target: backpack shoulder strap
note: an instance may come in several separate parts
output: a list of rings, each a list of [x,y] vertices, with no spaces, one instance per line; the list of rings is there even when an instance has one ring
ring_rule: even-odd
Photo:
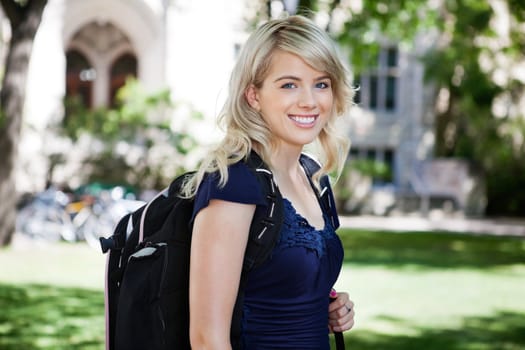
[[[273,176],[267,165],[264,163],[258,154],[252,151],[247,160],[246,163],[256,176],[261,186],[267,202],[267,206],[257,206],[251,223],[248,243],[247,245],[243,267],[243,271],[248,271],[264,262],[271,252],[277,241],[281,228],[284,217],[282,197],[274,181]]]
[[[246,247],[238,295],[236,301],[232,317],[232,322],[230,332],[230,336],[233,349],[240,349],[241,322],[243,313],[242,307],[244,300],[244,290],[246,282],[247,272],[263,263],[269,256],[278,239],[284,217],[284,210],[282,197],[273,179],[272,173],[267,166],[253,150],[246,161],[247,166],[252,170],[260,184],[264,195],[267,200],[267,206],[257,205],[255,211],[250,227],[248,242]]]
[[[334,229],[336,229],[340,226],[333,193],[330,183],[329,176],[325,174],[321,176],[319,183],[320,186],[318,190],[313,186],[322,209],[324,213],[328,214]],[[300,159],[301,164],[305,170],[305,171],[310,182],[312,183],[312,178],[316,172],[321,169],[321,164],[313,158],[305,153],[302,153]]]

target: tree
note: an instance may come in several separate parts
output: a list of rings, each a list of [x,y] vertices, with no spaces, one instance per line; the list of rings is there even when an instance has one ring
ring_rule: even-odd
[[[24,103],[26,92],[26,81],[33,42],[41,21],[43,11],[48,0],[0,0],[0,4],[5,14],[10,21],[11,39],[9,43],[5,65],[5,70],[0,93],[0,158],[2,162],[0,169],[0,247],[9,244],[14,233],[15,228],[16,206],[17,198],[13,173],[16,158],[17,146],[20,136]]]
[[[511,0],[499,1],[447,0],[436,2],[418,0],[399,0],[386,2],[364,1],[362,9],[357,13],[352,13],[338,37],[341,42],[353,48],[353,62],[359,62],[366,52],[376,52],[378,34],[409,46],[417,35],[432,32],[434,40],[428,51],[420,58],[425,66],[426,81],[435,88],[435,155],[441,157],[456,157],[468,159],[479,165],[486,177],[488,202],[487,215],[502,215],[525,216],[525,175],[525,140],[525,116],[522,109],[518,107],[525,99],[523,87],[524,79],[519,77],[518,68],[525,59],[525,32],[523,28],[525,17],[525,2]],[[362,45],[362,38],[373,38],[369,45]],[[362,65],[357,65],[358,69],[367,68]]]

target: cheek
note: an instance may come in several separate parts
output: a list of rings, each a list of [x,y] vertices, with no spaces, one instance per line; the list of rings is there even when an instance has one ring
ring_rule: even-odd
[[[324,118],[323,123],[323,127],[330,120],[335,117],[336,113],[336,107],[334,101],[334,99],[330,97],[326,99],[322,105]]]
[[[335,109],[335,103],[334,98],[332,94],[330,94],[326,96],[325,95],[322,101],[322,103],[324,107],[327,111],[331,111]]]
[[[320,103],[321,113],[322,111],[323,118],[325,122],[332,117],[335,113],[335,106],[333,102],[333,99],[329,98],[327,98]]]
[[[261,102],[261,114],[263,114],[265,119],[270,119],[279,118],[286,114],[290,107],[294,105],[290,98],[288,98],[281,96],[266,96]]]

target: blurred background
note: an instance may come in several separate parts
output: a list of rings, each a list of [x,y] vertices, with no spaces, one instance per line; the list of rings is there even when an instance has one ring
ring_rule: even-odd
[[[342,176],[334,186],[343,228],[339,231],[346,249],[345,266],[338,285],[354,294],[358,312],[356,329],[346,336],[352,349],[525,349],[525,170],[525,2],[512,0],[311,0],[4,0],[0,2],[0,242],[0,320],[0,349],[101,349],[103,341],[103,257],[97,238],[110,235],[119,217],[143,204],[177,175],[195,167],[200,157],[222,134],[214,123],[226,94],[229,75],[239,51],[251,30],[262,22],[288,14],[307,13],[335,39],[350,70],[357,92],[354,106],[340,125],[353,143]]]

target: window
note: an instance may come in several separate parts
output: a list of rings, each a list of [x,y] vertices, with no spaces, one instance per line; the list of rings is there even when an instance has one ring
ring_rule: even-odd
[[[363,174],[371,176],[375,184],[386,183],[391,183],[393,180],[394,160],[395,156],[394,150],[387,148],[366,148],[352,147],[350,153],[350,161],[353,165],[355,169],[363,173]]]
[[[96,76],[96,72],[83,54],[76,50],[69,50],[66,54],[66,99],[76,98],[85,108],[92,108],[92,96],[93,82]]]
[[[130,77],[137,77],[137,60],[135,56],[131,54],[124,54],[115,60],[111,68],[110,92],[109,100],[112,107],[116,106],[117,102],[116,99],[116,95],[119,89],[124,86],[127,78]]]
[[[377,109],[378,105],[378,76],[373,74],[369,76],[369,108],[373,109]]]
[[[356,84],[360,89],[354,100],[363,107],[374,110],[391,112],[395,111],[398,106],[397,96],[399,75],[398,62],[398,51],[397,47],[389,47],[381,50],[379,54],[377,67],[367,72],[356,78]]]

